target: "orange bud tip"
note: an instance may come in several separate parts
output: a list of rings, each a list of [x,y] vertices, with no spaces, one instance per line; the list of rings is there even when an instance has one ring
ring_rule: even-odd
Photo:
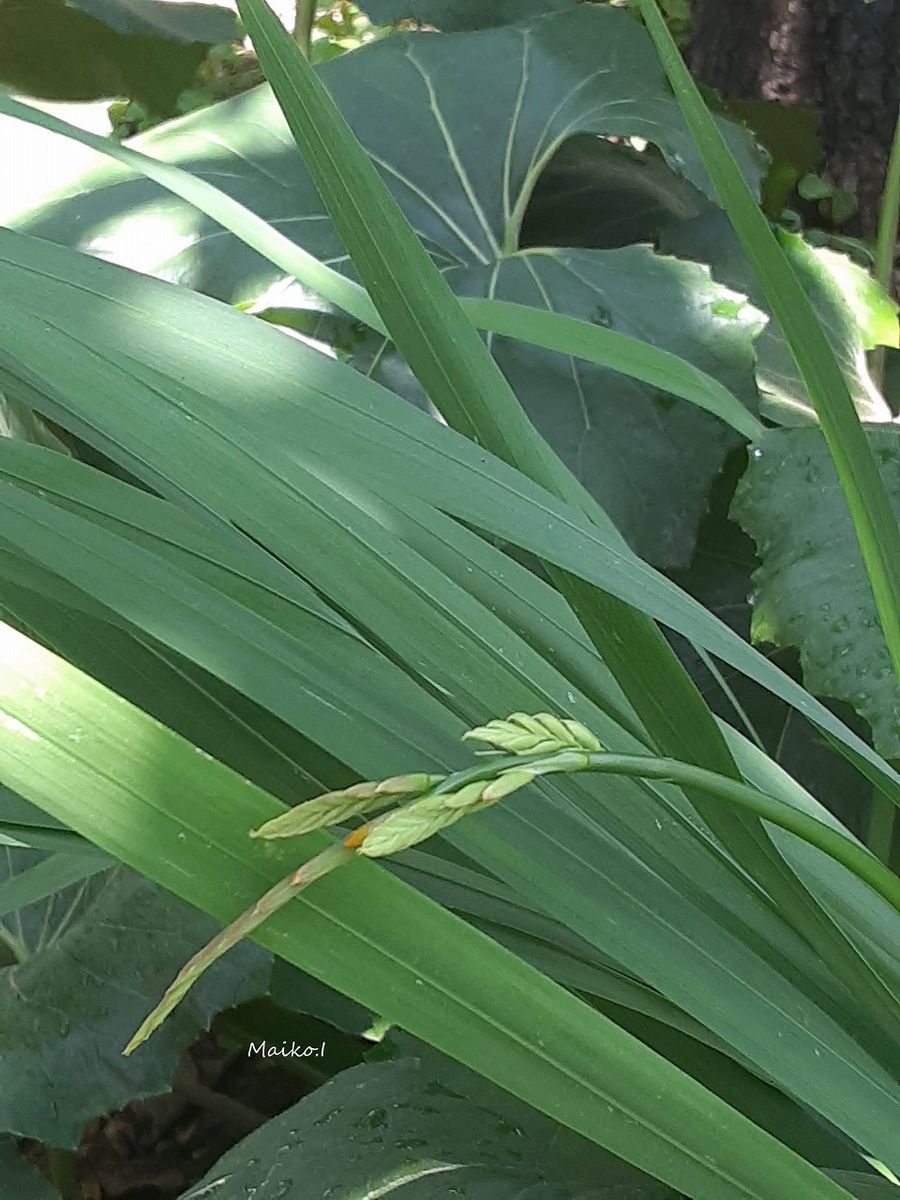
[[[342,844],[346,849],[356,850],[362,845],[370,831],[370,826],[367,824],[354,831],[345,838]]]

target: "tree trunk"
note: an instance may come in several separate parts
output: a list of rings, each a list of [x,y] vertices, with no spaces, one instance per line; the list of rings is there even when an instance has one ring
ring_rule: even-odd
[[[825,158],[825,171],[830,182],[857,195],[859,203],[856,231],[871,234],[876,226],[891,140],[900,104],[900,0],[753,0],[693,0],[693,28],[689,59],[695,78],[718,89],[725,97],[745,100],[764,99],[816,108],[822,113],[821,137]]]

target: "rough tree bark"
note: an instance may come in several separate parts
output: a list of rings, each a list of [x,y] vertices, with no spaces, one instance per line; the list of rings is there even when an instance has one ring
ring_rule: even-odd
[[[856,193],[860,202],[857,231],[871,233],[875,227],[893,130],[900,102],[900,0],[771,0],[693,0],[693,29],[689,60],[695,77],[719,90],[726,98],[775,100],[786,104],[811,106],[822,112],[821,138],[830,182]]]

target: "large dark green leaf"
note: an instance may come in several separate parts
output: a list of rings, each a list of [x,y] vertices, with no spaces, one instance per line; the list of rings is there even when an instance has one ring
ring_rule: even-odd
[[[262,1127],[219,1160],[205,1178],[183,1196],[181,1200],[199,1200],[213,1189],[217,1200],[304,1200],[311,1196],[343,1200],[398,1190],[411,1200],[446,1200],[455,1196],[479,1200],[660,1200],[677,1194],[638,1173],[577,1136],[567,1132],[479,1078],[434,1054],[421,1061],[413,1057],[349,1069]]]
[[[678,651],[712,710],[746,732],[777,763],[809,790],[857,836],[863,835],[871,797],[871,786],[807,721],[798,718],[794,710],[735,670],[706,661],[682,639],[678,639]],[[755,587],[752,576],[759,566],[752,539],[727,515],[738,479],[746,468],[746,455],[742,452],[734,456],[713,490],[710,512],[701,524],[695,556],[689,569],[672,574],[675,581],[742,636],[750,639]],[[793,648],[781,651],[761,645],[760,649],[794,678],[800,678],[798,655]],[[867,728],[848,705],[841,705],[841,717],[862,735],[867,736]]]
[[[234,15],[225,8],[207,4],[183,4],[162,0],[26,0],[0,7],[0,81],[23,93],[48,99],[83,100],[120,95],[135,97],[163,116],[171,114],[178,93],[190,84],[210,45],[235,37]]]
[[[0,1128],[59,1146],[76,1146],[87,1121],[139,1097],[167,1091],[180,1052],[207,1026],[215,1013],[267,990],[268,956],[250,943],[237,949],[209,974],[154,1042],[126,1061],[120,1049],[181,964],[208,939],[215,927],[212,921],[131,872],[118,869],[21,913],[19,927],[27,956],[0,974]]]
[[[516,282],[519,265],[506,256],[518,247],[521,222],[536,182],[561,145],[576,135],[638,135],[659,145],[671,166],[702,187],[706,180],[642,29],[625,14],[583,6],[524,26],[442,37],[409,35],[388,39],[322,69],[322,75],[411,221],[457,290],[514,297],[600,322],[673,350],[709,370],[753,405],[749,350],[753,327],[722,316],[734,299],[705,278],[637,252],[627,265],[585,253],[577,266],[588,282],[550,278],[535,287],[530,275]],[[733,438],[715,420],[618,376],[507,342],[501,360],[507,374],[532,382],[519,393],[526,407],[595,495],[621,498],[615,509],[622,531],[643,554],[664,567],[687,562],[709,480]],[[28,221],[30,229],[232,300],[245,300],[279,279],[278,272],[171,196],[163,199],[146,181],[123,181],[115,169],[86,176],[75,188],[100,188],[89,199],[69,201]],[[341,264],[346,258],[268,95],[263,91],[139,140],[142,147],[214,180],[325,261]],[[749,175],[756,172],[755,152],[742,130],[730,128]],[[672,457],[686,442],[704,453],[675,468]],[[667,299],[648,304],[646,296],[662,282]],[[684,190],[700,195],[676,176]]]
[[[164,37],[176,42],[214,44],[232,39],[236,31],[234,14],[228,8],[205,2],[193,3],[182,0],[66,0],[67,7],[81,11],[103,22],[110,28],[124,34],[144,34]]]
[[[9,1195],[17,1200],[58,1200],[57,1192],[25,1159],[18,1149],[14,1140],[3,1136],[0,1140],[0,1176]]]
[[[547,13],[573,7],[581,0],[484,0],[363,0],[361,6],[375,23],[385,25],[406,19],[410,19],[448,31],[480,29],[531,20]]]
[[[900,757],[900,685],[896,679],[836,472],[822,435],[815,429],[796,428],[770,431],[752,454],[733,506],[734,516],[755,540],[762,566],[755,575],[757,589],[753,625],[754,636],[760,640],[799,647],[806,684],[815,693],[847,700],[871,725],[877,747],[888,757]],[[900,432],[894,425],[868,426],[868,436],[896,511],[900,514]]]

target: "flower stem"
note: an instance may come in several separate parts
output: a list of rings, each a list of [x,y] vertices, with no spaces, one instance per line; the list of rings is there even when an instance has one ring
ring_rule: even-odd
[[[550,774],[554,763],[560,763],[556,770],[610,774],[669,781],[743,808],[804,840],[843,865],[880,895],[900,913],[900,879],[865,848],[827,824],[752,786],[694,765],[670,758],[570,751],[553,756],[541,755],[492,757],[475,767],[449,776],[435,790],[439,793],[456,790],[468,783],[491,778],[505,770],[546,764]]]
[[[876,240],[874,270],[875,277],[889,295],[892,290],[892,276],[900,216],[900,112],[898,112],[893,141],[886,173],[879,218]],[[872,375],[880,391],[884,389],[885,347],[876,347],[870,362]]]
[[[311,35],[317,8],[317,0],[295,0],[293,38],[307,59],[310,55]]]

